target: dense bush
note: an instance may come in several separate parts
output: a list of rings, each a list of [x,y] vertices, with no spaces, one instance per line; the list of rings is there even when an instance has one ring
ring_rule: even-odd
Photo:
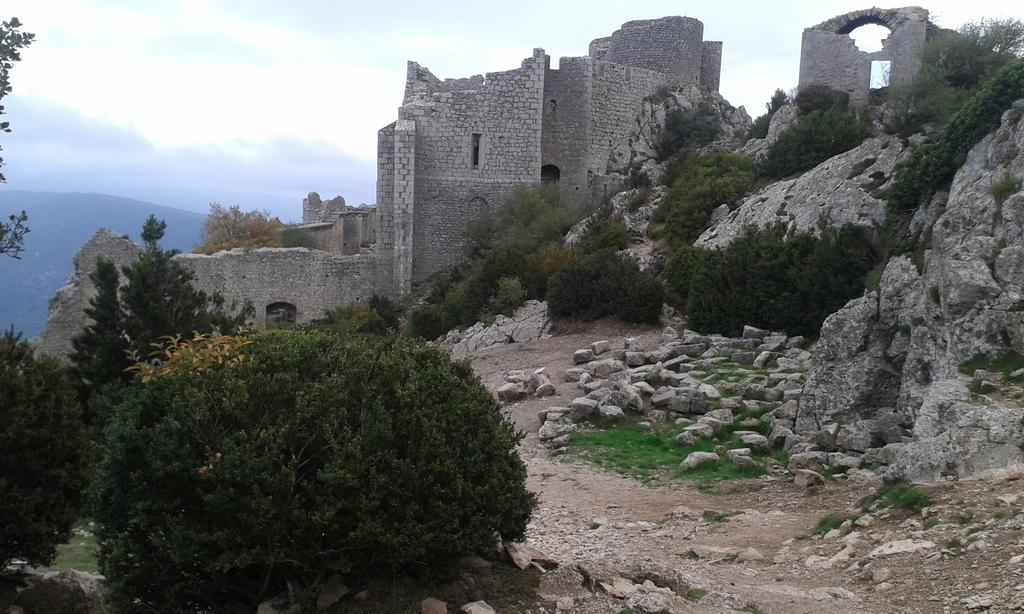
[[[562,236],[570,229],[572,219],[569,211],[560,201],[556,186],[535,186],[518,190],[493,215],[481,217],[468,227],[467,236],[470,246],[470,258],[458,266],[434,277],[426,302],[436,307],[423,314],[409,313],[410,324],[406,331],[410,334],[432,339],[457,326],[466,326],[495,315],[489,308],[499,291],[499,281],[503,278],[517,278],[524,292],[524,299],[543,299],[546,293],[549,277],[572,257],[559,246]]]
[[[281,229],[278,235],[278,241],[281,247],[288,248],[316,248],[316,243],[312,235],[308,231],[293,227],[286,227]]]
[[[323,318],[316,320],[312,323],[313,327],[344,334],[361,334],[384,335],[399,328],[400,308],[386,297],[374,296],[366,303],[357,303],[336,308],[327,312]]]
[[[519,279],[515,277],[503,277],[498,282],[498,286],[495,294],[489,301],[484,313],[489,317],[494,317],[498,315],[512,316],[516,309],[524,303],[526,294]]]
[[[660,284],[639,270],[635,262],[627,258],[620,257],[613,249],[600,251],[575,261],[551,278],[547,299],[550,313],[556,317],[589,320],[614,315],[631,322],[649,323],[658,321],[664,299],[664,293]]]
[[[888,131],[906,137],[920,131],[928,126],[941,127],[970,99],[980,85],[994,76],[1001,68],[1024,52],[1024,22],[1015,19],[985,20],[964,25],[959,32],[944,31],[929,39],[922,52],[922,65],[911,85],[892,88],[885,125]]]
[[[708,226],[712,211],[723,203],[733,207],[755,184],[755,167],[751,158],[733,154],[720,149],[707,154],[701,154],[694,150],[686,150],[677,155],[670,163],[667,172],[671,172],[673,182],[669,191],[660,202],[653,222],[665,224],[663,234],[669,245],[674,247],[692,244]]]
[[[622,250],[629,246],[628,232],[621,218],[612,215],[607,211],[599,214],[590,224],[576,246],[582,253],[587,254],[607,249]]]
[[[820,239],[808,234],[787,235],[782,225],[763,231],[750,230],[725,249],[705,252],[699,259],[699,266],[687,266],[689,260],[676,264],[669,278],[676,292],[687,296],[688,325],[698,330],[734,335],[740,334],[745,324],[807,336],[816,336],[824,319],[863,291],[865,276],[876,264],[880,257],[878,250],[862,228],[824,229]],[[690,279],[689,290],[677,287],[688,275]]]
[[[492,548],[496,532],[509,539],[521,539],[536,498],[525,489],[526,470],[514,449],[520,438],[466,363],[453,363],[443,351],[411,340],[365,336],[343,337],[316,331],[267,331],[249,339],[206,337],[187,348],[170,347],[171,360],[142,368],[140,379],[107,428],[107,453],[98,470],[95,492],[96,517],[100,526],[100,563],[116,606],[132,611],[189,611],[252,612],[261,600],[297,582],[307,602],[331,573],[361,576],[401,571],[424,571],[444,566],[459,556]]]
[[[406,322],[405,334],[410,337],[433,341],[443,336],[458,324],[447,314],[443,305],[435,304],[427,304],[410,312],[409,316]]]
[[[218,203],[211,203],[209,212],[204,221],[200,245],[194,250],[198,253],[210,254],[218,251],[242,248],[277,247],[281,246],[279,238],[282,226],[279,219],[270,217],[269,211],[242,211],[238,204],[226,208]]]
[[[76,395],[64,368],[54,360],[44,357],[36,358],[30,345],[12,332],[7,330],[0,337],[0,484],[0,571],[16,558],[34,565],[47,565],[54,559],[57,545],[67,541],[73,522],[79,517],[82,492],[86,482],[86,436]]]
[[[664,279],[671,303],[685,309],[689,296],[691,285],[696,274],[703,266],[704,258],[709,252],[703,249],[687,245],[682,245],[673,249],[666,265],[664,273]]]
[[[552,242],[557,241],[569,230],[573,221],[569,210],[561,201],[557,185],[547,184],[521,188],[514,193],[492,214],[479,217],[467,226],[468,257],[479,258],[489,249],[499,245],[511,247],[526,253]]]
[[[986,135],[998,126],[1003,112],[1015,101],[1024,97],[1024,60],[1016,60],[1005,66],[990,80],[981,86],[977,93],[960,109],[947,125],[942,135],[933,141],[917,147],[909,160],[897,169],[896,176],[888,189],[887,200],[890,207],[896,211],[912,211],[931,200],[935,193],[949,185],[957,169],[963,164],[970,149]]]
[[[666,113],[664,129],[661,133],[657,148],[660,160],[666,160],[680,150],[686,148],[699,148],[709,144],[718,137],[722,129],[721,118],[716,110],[710,105],[705,102],[701,102],[691,109],[674,108]]]
[[[856,147],[871,135],[871,123],[865,118],[847,111],[833,109],[825,111],[814,111],[781,133],[769,149],[759,168],[760,174],[768,178],[779,179],[807,170],[834,156]]]
[[[834,110],[843,111],[847,110],[849,103],[849,95],[820,84],[811,84],[800,88],[794,99],[794,103],[803,117],[815,112],[825,112]]]

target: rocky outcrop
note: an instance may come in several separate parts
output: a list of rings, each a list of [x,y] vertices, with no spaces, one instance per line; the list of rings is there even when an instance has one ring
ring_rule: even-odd
[[[454,358],[462,359],[494,346],[502,344],[519,343],[540,339],[549,332],[551,324],[546,303],[530,300],[516,310],[511,317],[498,315],[492,323],[479,322],[462,331],[456,330],[450,331],[440,343],[441,347],[449,351]]]
[[[780,134],[795,123],[799,116],[799,109],[794,104],[786,104],[779,108],[771,117],[767,134],[764,139],[750,139],[737,153],[757,158],[763,157],[771,146],[777,141]]]
[[[667,191],[664,186],[656,186],[651,188],[636,188],[623,191],[616,194],[610,199],[608,212],[601,212],[595,213],[585,218],[573,226],[564,237],[563,242],[567,245],[573,245],[581,240],[594,222],[602,215],[607,214],[622,220],[632,241],[643,241],[650,220]]]
[[[830,226],[856,225],[876,229],[885,223],[886,205],[879,195],[892,176],[895,166],[906,157],[907,149],[898,137],[892,136],[872,137],[855,148],[833,157],[796,178],[774,183],[746,198],[729,215],[721,217],[697,239],[695,246],[705,248],[722,248],[733,242],[749,227],[762,229],[782,223],[791,231],[817,233],[823,224]]]
[[[666,116],[675,110],[688,111],[703,103],[710,107],[719,119],[722,130],[719,136],[710,146],[736,150],[746,142],[752,120],[743,107],[735,108],[717,92],[702,91],[695,86],[687,86],[658,95],[646,97],[637,116],[638,127],[630,138],[611,151],[608,169],[609,173],[625,175],[633,168],[641,168],[656,184],[660,179],[662,167],[658,162],[658,145],[665,127]]]
[[[878,290],[853,301],[826,320],[803,394],[797,424],[797,432],[808,433],[823,430],[836,433],[839,446],[866,446],[870,450],[901,442],[898,453],[885,455],[893,477],[928,481],[943,475],[967,475],[1024,462],[1020,449],[1024,442],[1021,402],[982,390],[967,391],[971,376],[960,374],[961,365],[978,355],[993,359],[1012,352],[1024,355],[1024,194],[1019,190],[998,204],[991,193],[991,185],[1007,176],[1024,177],[1024,100],[1005,113],[999,128],[975,146],[954,178],[947,200],[929,206],[931,243],[920,269],[905,257],[892,258],[886,267]]]

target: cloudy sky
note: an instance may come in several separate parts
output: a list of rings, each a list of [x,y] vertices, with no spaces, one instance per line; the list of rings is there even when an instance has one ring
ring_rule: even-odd
[[[247,0],[3,0],[0,19],[17,16],[38,38],[11,74],[14,91],[5,101],[14,133],[0,135],[9,189],[102,192],[201,211],[212,201],[268,209],[288,220],[299,216],[302,195],[313,189],[328,197],[341,193],[350,204],[374,201],[376,130],[393,120],[401,98],[407,58],[418,60],[443,78],[514,68],[538,46],[553,57],[585,55],[590,39],[608,35],[623,21],[684,13],[704,21],[706,40],[724,40],[721,93],[756,116],[774,88],[796,85],[801,30],[835,15],[871,5],[872,1],[692,2],[649,0],[639,4],[617,1],[557,2],[550,0],[482,1],[304,0],[297,2]],[[938,24],[949,28],[983,16],[1021,16],[1019,1],[924,2]]]

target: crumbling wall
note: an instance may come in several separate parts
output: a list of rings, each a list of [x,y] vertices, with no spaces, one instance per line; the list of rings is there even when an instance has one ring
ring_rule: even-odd
[[[542,122],[545,57],[543,49],[535,49],[532,57],[525,59],[519,69],[488,74],[475,89],[462,91],[443,91],[442,82],[422,70],[417,73],[424,76],[423,84],[406,89],[420,93],[406,101],[399,111],[400,123],[395,129],[391,196],[389,202],[378,184],[379,207],[390,209],[383,214],[394,237],[388,250],[394,255],[395,278],[400,291],[412,281],[419,281],[458,262],[464,255],[466,225],[472,220],[489,213],[520,186],[536,182],[540,179]],[[415,136],[411,160],[415,166],[405,175],[400,167],[402,146],[397,135],[401,126]],[[398,187],[410,187],[415,198],[402,205]]]
[[[920,69],[922,52],[928,35],[928,10],[918,7],[906,7],[895,9],[883,9],[873,8],[845,14],[804,30],[801,51],[799,87],[815,84],[820,84],[849,94],[852,106],[864,106],[869,100],[872,61],[890,61],[890,85],[898,87],[910,84]],[[869,53],[859,50],[849,35],[854,29],[867,24],[883,25],[892,32],[883,42],[883,47],[880,51]]]
[[[341,256],[304,248],[261,248],[252,250],[237,249],[209,254],[184,254],[176,256],[176,260],[195,274],[194,286],[208,292],[217,292],[224,296],[227,305],[241,306],[245,301],[250,301],[255,309],[255,324],[264,326],[268,306],[277,303],[285,303],[295,306],[296,324],[303,324],[322,317],[329,310],[339,306],[368,300],[375,293],[376,265],[372,255]]]
[[[333,222],[337,217],[346,211],[346,206],[345,199],[340,196],[324,201],[317,192],[310,192],[303,201],[303,223]]]
[[[720,85],[720,79],[723,45],[722,41],[705,41],[703,44],[700,78],[700,88],[708,90],[718,92]]]

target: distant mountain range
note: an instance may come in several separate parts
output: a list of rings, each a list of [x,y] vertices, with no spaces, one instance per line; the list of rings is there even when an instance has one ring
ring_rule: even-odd
[[[167,222],[167,230],[161,245],[168,249],[190,250],[198,241],[205,215],[193,212],[105,194],[83,193],[35,192],[10,190],[0,190],[0,215],[5,219],[11,213],[27,211],[30,231],[25,237],[25,248],[20,261],[0,255],[0,329],[12,325],[27,338],[37,335],[45,325],[49,300],[73,272],[73,255],[100,227],[127,234],[139,243],[139,234],[144,221],[151,213]]]

